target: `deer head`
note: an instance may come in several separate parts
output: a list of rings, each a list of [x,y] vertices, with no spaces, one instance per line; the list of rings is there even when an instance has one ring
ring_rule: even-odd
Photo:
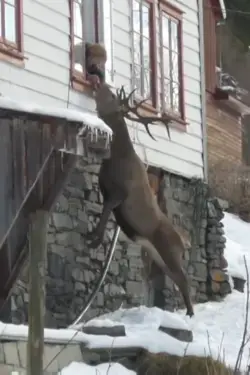
[[[108,115],[116,113],[120,113],[123,117],[129,120],[143,124],[145,127],[147,132],[151,138],[155,140],[155,139],[150,132],[149,128],[149,124],[160,123],[160,122],[164,124],[167,130],[170,139],[169,123],[173,120],[168,115],[164,113],[160,116],[144,116],[138,112],[140,109],[143,103],[145,103],[148,99],[143,100],[133,106],[130,104],[134,93],[136,89],[127,95],[126,95],[125,91],[124,86],[117,90],[115,96],[107,84],[103,84],[96,92],[96,102],[97,106],[96,108],[98,112],[100,117],[104,118]]]

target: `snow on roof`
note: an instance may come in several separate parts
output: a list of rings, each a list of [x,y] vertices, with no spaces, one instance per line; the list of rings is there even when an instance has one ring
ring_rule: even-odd
[[[67,108],[56,108],[48,106],[41,106],[31,102],[27,102],[17,101],[10,98],[4,96],[0,96],[0,108],[1,108],[28,113],[54,117],[59,118],[65,119],[69,121],[82,123],[91,129],[100,131],[109,135],[112,135],[112,130],[95,114],[90,112]]]

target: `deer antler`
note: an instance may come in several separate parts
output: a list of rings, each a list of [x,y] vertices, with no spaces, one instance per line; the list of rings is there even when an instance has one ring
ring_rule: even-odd
[[[149,99],[145,99],[141,101],[134,106],[132,107],[130,104],[131,99],[136,89],[135,89],[127,95],[126,96],[125,90],[123,85],[121,89],[117,89],[116,91],[120,104],[120,108],[124,116],[128,119],[137,122],[142,123],[145,127],[147,132],[151,138],[155,140],[155,139],[150,132],[149,127],[150,122],[152,124],[156,122],[162,122],[165,126],[167,130],[170,139],[170,135],[169,124],[172,120],[166,113],[164,113],[160,116],[144,116],[139,113],[138,114],[138,109]],[[132,113],[133,115],[129,114]]]

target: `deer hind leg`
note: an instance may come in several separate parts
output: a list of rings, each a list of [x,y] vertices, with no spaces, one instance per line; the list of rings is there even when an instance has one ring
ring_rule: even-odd
[[[182,267],[178,266],[177,268],[172,267],[166,271],[166,273],[174,282],[178,287],[183,297],[183,299],[187,309],[187,313],[186,314],[191,317],[194,315],[193,307],[192,304],[189,292],[189,283],[186,275]]]
[[[125,194],[121,191],[117,191],[108,199],[104,201],[103,208],[100,218],[99,222],[96,227],[92,232],[87,235],[87,240],[91,241],[89,245],[92,250],[96,248],[102,243],[107,223],[112,211],[122,203],[122,202],[125,198]]]
[[[183,246],[181,240],[176,237],[174,238],[175,244],[171,243],[169,239],[169,234],[165,230],[164,226],[160,227],[156,231],[152,240],[152,244],[158,254],[159,255],[154,257],[157,264],[163,271],[166,274],[171,278],[178,287],[183,297],[183,299],[187,309],[187,313],[190,317],[194,315],[192,304],[189,293],[189,285],[186,274],[183,269],[181,264],[182,260],[181,258],[183,253]]]

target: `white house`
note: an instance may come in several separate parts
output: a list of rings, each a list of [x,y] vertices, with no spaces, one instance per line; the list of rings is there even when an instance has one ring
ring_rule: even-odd
[[[74,46],[84,41],[97,41],[104,42],[108,51],[107,80],[118,88],[124,84],[129,91],[136,86],[138,96],[149,96],[150,100],[146,109],[155,113],[165,110],[172,114],[174,120],[171,126],[171,142],[163,125],[152,125],[151,130],[157,141],[151,139],[140,124],[131,124],[131,134],[139,154],[146,163],[189,177],[195,176],[204,177],[206,172],[205,124],[205,112],[203,57],[203,34],[202,1],[197,0],[15,0],[1,1],[0,42],[0,93],[20,101],[31,101],[41,105],[74,108],[95,111],[94,101],[88,91],[81,63],[76,57]]]

